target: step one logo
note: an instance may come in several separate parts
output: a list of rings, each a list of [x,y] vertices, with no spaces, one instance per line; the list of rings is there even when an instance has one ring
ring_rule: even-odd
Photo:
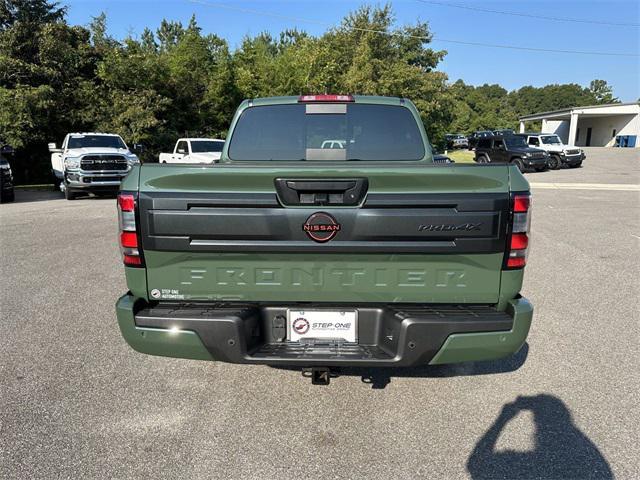
[[[303,317],[299,317],[294,321],[292,326],[294,330],[297,334],[302,335],[308,332],[310,328],[310,325],[308,320]]]

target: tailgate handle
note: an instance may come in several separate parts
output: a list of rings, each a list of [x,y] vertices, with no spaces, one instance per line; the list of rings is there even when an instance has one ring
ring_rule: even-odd
[[[326,191],[327,192],[343,192],[354,187],[357,183],[354,181],[334,181],[330,182],[324,181],[286,181],[287,187],[297,191],[322,192]]]
[[[368,182],[367,178],[345,179],[285,179],[279,178],[274,181],[277,192],[282,203],[286,206],[321,205],[354,206],[360,204],[366,193],[368,186]]]

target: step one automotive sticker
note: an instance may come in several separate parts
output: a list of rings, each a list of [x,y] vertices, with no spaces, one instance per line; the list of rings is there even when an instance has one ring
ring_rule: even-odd
[[[180,293],[178,289],[153,289],[150,293],[151,298],[156,299],[184,299],[185,295]]]

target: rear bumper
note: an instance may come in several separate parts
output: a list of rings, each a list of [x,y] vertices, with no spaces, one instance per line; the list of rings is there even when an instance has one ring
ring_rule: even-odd
[[[273,319],[286,312],[286,307],[278,306],[195,304],[158,304],[152,306],[128,293],[119,299],[116,306],[119,327],[127,343],[138,352],[155,355],[202,360],[217,360],[225,362],[290,366],[363,366],[398,367],[498,359],[517,352],[525,342],[532,321],[533,307],[526,299],[518,297],[510,301],[505,312],[499,312],[490,306],[456,305],[393,305],[356,307],[359,318],[359,344],[308,344],[278,341]]]

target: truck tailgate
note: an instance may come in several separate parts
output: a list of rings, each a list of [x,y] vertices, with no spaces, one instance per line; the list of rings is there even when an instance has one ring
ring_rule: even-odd
[[[497,303],[509,209],[509,175],[507,166],[360,166],[350,163],[332,168],[313,168],[230,166],[202,167],[192,166],[146,165],[141,168],[139,201],[142,241],[147,274],[147,284],[152,298],[183,300],[237,300],[257,302],[438,302]],[[350,180],[364,179],[365,187],[359,202],[354,206],[335,205],[330,202],[287,204],[277,186],[277,180],[294,181]],[[337,226],[333,235],[322,232],[317,242],[307,228],[318,213]]]

